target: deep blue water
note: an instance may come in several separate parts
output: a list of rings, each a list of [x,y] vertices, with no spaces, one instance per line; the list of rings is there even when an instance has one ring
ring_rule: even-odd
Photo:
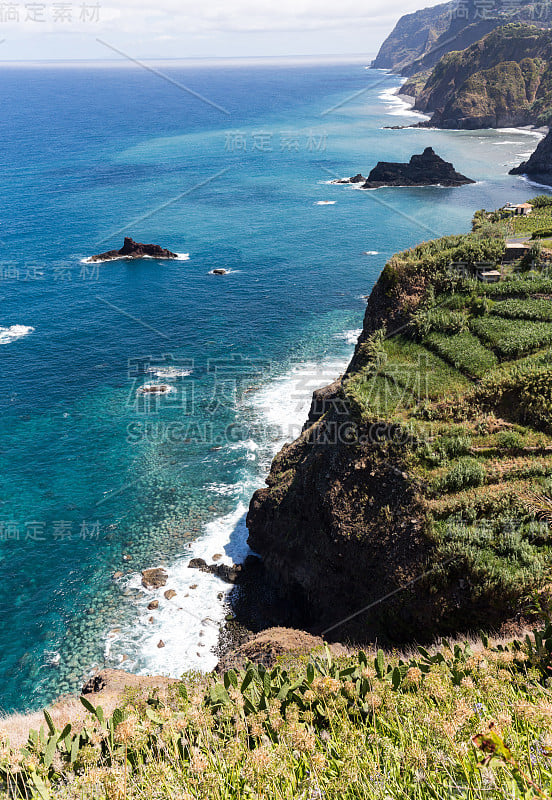
[[[295,433],[313,388],[333,379],[349,357],[368,294],[389,254],[435,235],[466,230],[474,210],[523,199],[537,192],[507,170],[535,147],[536,138],[517,131],[486,132],[388,131],[381,127],[413,120],[402,104],[381,93],[398,85],[398,78],[355,65],[163,68],[173,81],[186,85],[228,113],[139,68],[4,68],[0,73],[3,103],[0,115],[0,249],[0,563],[0,708],[34,707],[78,685],[93,666],[106,664],[178,674],[188,667],[211,667],[216,659],[210,652],[223,611],[216,579],[186,570],[190,552],[208,558],[218,550],[229,560],[244,553],[243,513],[278,444]],[[429,144],[478,183],[457,189],[384,189],[368,193],[326,183],[334,177],[368,171],[378,160],[406,159]],[[188,261],[82,264],[83,258],[121,245],[124,234],[190,255]],[[152,615],[145,608],[152,596],[140,590],[139,570],[164,563],[178,595]],[[146,407],[136,388],[149,381],[170,383],[174,391]],[[209,274],[216,266],[230,270],[224,278]]]

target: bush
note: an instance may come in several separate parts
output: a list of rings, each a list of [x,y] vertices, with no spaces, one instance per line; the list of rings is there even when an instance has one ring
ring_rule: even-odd
[[[541,228],[537,229],[532,233],[531,238],[533,240],[541,238],[547,238],[552,236],[552,226],[547,228]]]
[[[541,208],[552,205],[552,195],[541,194],[532,199],[528,201],[534,208]]]
[[[477,487],[484,483],[486,475],[485,470],[481,463],[475,459],[470,457],[466,457],[459,460],[446,474],[438,483],[438,490],[446,492],[457,492],[469,487]]]
[[[529,299],[513,298],[495,302],[492,308],[491,313],[495,315],[513,319],[517,318],[541,321],[552,322],[552,302],[544,298]]]
[[[502,431],[496,437],[496,444],[499,449],[510,450],[518,450],[523,448],[524,444],[523,436],[519,432],[513,431]]]
[[[473,332],[505,358],[513,358],[530,352],[545,345],[552,343],[552,325],[546,322],[537,322],[488,316],[486,317],[472,320],[470,326]]]
[[[459,311],[451,311],[440,308],[419,309],[413,316],[411,323],[414,328],[417,335],[422,338],[426,336],[433,331],[455,334],[467,330],[468,324],[466,316]]]
[[[469,453],[471,445],[471,439],[468,435],[462,434],[464,435],[458,435],[446,436],[441,439],[441,445],[447,456],[452,459]]]

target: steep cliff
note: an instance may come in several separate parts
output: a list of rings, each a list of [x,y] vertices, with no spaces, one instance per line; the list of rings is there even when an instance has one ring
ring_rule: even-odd
[[[505,280],[495,291],[497,301],[492,312],[484,294],[494,289],[456,276],[449,264],[501,259],[503,240],[468,234],[430,242],[391,258],[368,300],[362,334],[347,373],[333,385],[315,394],[308,421],[301,437],[283,449],[274,461],[265,488],[254,493],[247,519],[250,546],[263,556],[270,591],[277,591],[291,610],[293,624],[340,639],[399,641],[429,639],[437,633],[497,625],[515,616],[525,598],[547,581],[549,538],[534,519],[542,480],[552,485],[552,356],[542,343],[552,340],[552,325],[526,321],[534,292],[552,291],[552,281]],[[539,380],[550,402],[539,415],[529,400]]]
[[[448,2],[430,8],[426,8],[401,17],[394,29],[382,45],[372,65],[373,68],[379,68],[390,69],[395,72],[400,72],[402,68],[406,67],[433,47],[438,37],[449,28],[450,24],[452,11],[455,3]]]
[[[545,138],[539,143],[536,149],[527,161],[523,162],[517,167],[510,170],[510,174],[526,175],[539,183],[552,185],[552,132],[549,131]]]
[[[552,32],[523,24],[510,24],[495,30],[462,52],[449,53],[440,60],[421,89],[415,84],[406,85],[404,91],[416,91],[416,109],[426,112],[434,112],[431,121],[421,124],[449,128],[467,128],[500,127],[530,124],[547,124],[552,116]]]

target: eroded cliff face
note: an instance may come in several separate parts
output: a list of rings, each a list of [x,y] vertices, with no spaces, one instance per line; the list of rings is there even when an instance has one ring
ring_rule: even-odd
[[[334,629],[334,637],[372,638],[378,636],[393,641],[404,640],[419,623],[427,626],[426,611],[409,602],[404,594],[398,603],[391,599],[380,604],[381,599],[417,577],[425,568],[431,548],[422,532],[422,512],[415,489],[409,485],[397,462],[387,460],[385,451],[376,441],[381,431],[378,426],[358,428],[346,410],[340,408],[342,403],[338,386],[334,392],[327,392],[315,416],[325,407],[326,415],[306,429],[298,440],[283,448],[273,463],[266,488],[255,492],[247,518],[250,546],[262,555],[267,574],[293,607],[294,624],[322,632],[368,605],[375,603],[374,610]]]
[[[431,580],[419,580],[431,565],[432,545],[424,532],[426,514],[415,484],[410,482],[401,462],[401,441],[390,442],[394,435],[385,421],[360,422],[343,395],[342,379],[314,393],[310,414],[300,438],[283,448],[273,462],[266,486],[253,495],[247,519],[250,547],[262,556],[270,589],[279,593],[290,613],[285,623],[325,634],[328,639],[365,641],[377,638],[388,643],[432,637],[436,620],[442,621],[444,609],[438,592],[430,591]],[[368,301],[362,334],[344,379],[356,371],[364,341],[384,323],[390,333],[401,328],[408,318],[404,308],[416,306],[426,286],[423,278],[411,282],[398,292],[388,271],[384,270]],[[342,625],[342,620],[368,606],[373,606]]]

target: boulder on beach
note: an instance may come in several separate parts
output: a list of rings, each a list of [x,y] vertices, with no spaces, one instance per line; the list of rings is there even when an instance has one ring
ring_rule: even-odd
[[[166,585],[168,577],[166,571],[162,568],[150,568],[142,571],[142,584],[145,588],[152,589],[157,589]]]
[[[177,259],[179,255],[155,244],[146,244],[134,241],[131,237],[125,237],[123,246],[118,250],[112,250],[90,257],[89,261],[103,261],[115,259],[138,259],[146,257],[161,259]]]

